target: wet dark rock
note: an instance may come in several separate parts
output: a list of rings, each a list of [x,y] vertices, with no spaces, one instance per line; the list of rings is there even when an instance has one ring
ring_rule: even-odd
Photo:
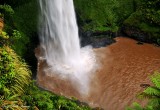
[[[139,42],[153,43],[154,42],[152,38],[144,32],[140,30],[137,28],[130,26],[123,26],[122,28],[122,32],[125,34],[127,34],[125,35],[136,40],[141,41]]]
[[[107,31],[96,31],[95,33],[94,31],[92,35],[94,36],[105,35],[106,35],[114,37],[116,36],[113,32]]]
[[[98,48],[106,46],[111,44],[115,42],[115,40],[113,39],[115,36],[116,35],[110,32],[93,32],[91,31],[83,32],[80,30],[79,34],[80,32],[80,36],[81,46],[83,47],[89,45],[90,45],[94,48]]]
[[[81,106],[89,106],[86,102],[82,102],[79,100],[75,100],[74,102]]]
[[[115,42],[115,40],[114,39],[107,36],[101,35],[102,36],[98,36],[84,37],[86,38],[82,37],[81,38],[81,46],[83,47],[89,45],[90,45],[94,48],[98,48],[106,46],[111,44]]]
[[[160,47],[160,45],[156,44],[152,44],[155,45],[153,46]]]
[[[138,41],[137,44],[139,45],[143,45],[145,43]]]
[[[93,38],[91,39],[92,41],[91,45],[95,48],[97,48],[109,45],[115,42],[116,41],[112,38],[108,38],[107,36],[104,36],[104,38]]]
[[[145,88],[150,87],[150,84],[140,84],[140,87]]]

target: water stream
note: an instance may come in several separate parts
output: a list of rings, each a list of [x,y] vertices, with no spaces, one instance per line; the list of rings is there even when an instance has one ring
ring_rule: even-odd
[[[89,47],[80,48],[80,43],[78,34],[78,30],[74,9],[73,0],[39,0],[40,8],[39,30],[40,46],[41,54],[36,58],[43,60],[45,60],[48,66],[48,67],[43,69],[46,71],[47,75],[51,76],[51,77],[55,75],[60,78],[63,79],[69,79],[76,89],[78,89],[78,92],[86,96],[89,92],[90,79],[90,75],[92,72],[93,74],[96,69],[96,62],[94,53],[92,49],[88,46]]]

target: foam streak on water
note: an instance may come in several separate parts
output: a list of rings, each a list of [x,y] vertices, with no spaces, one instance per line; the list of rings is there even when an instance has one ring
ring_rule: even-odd
[[[39,0],[40,6],[40,13],[39,32],[40,44],[41,52],[43,52],[43,56],[39,57],[45,59],[49,66],[50,67],[45,69],[46,73],[50,73],[47,75],[58,74],[56,75],[62,78],[69,78],[78,88],[81,94],[87,94],[89,91],[89,82],[90,73],[94,72],[95,68],[95,59],[94,54],[91,47],[80,48],[80,43],[78,33],[78,29],[76,21],[74,9],[73,0]]]

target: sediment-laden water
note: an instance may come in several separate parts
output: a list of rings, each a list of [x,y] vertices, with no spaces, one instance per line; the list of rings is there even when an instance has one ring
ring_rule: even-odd
[[[153,72],[157,70],[160,71],[160,48],[155,46],[151,44],[145,44],[141,45],[135,44],[138,42],[137,41],[127,38],[121,37],[117,37],[116,40],[117,42],[109,46],[96,49],[94,49],[96,56],[100,63],[100,67],[97,71],[93,76],[94,77],[90,76],[92,80],[91,90],[89,95],[84,97],[74,88],[69,80],[59,78],[56,75],[51,77],[46,74],[44,70],[44,68],[48,67],[45,60],[40,60],[39,58],[38,66],[37,81],[38,85],[48,90],[58,94],[64,95],[68,97],[75,97],[82,101],[86,102],[92,106],[98,106],[106,110],[123,110],[126,106],[131,104],[135,101],[137,101],[143,104],[145,104],[145,100],[144,102],[140,100],[136,99],[136,95],[140,92],[144,90],[145,89],[139,86],[142,84],[151,84],[149,78],[149,76],[154,73]],[[37,47],[36,51],[36,55],[39,55],[40,50]]]

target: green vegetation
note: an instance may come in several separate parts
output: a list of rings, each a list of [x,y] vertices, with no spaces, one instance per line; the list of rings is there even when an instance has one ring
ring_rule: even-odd
[[[3,12],[6,16],[8,14],[9,15],[13,15],[14,13],[14,11],[11,7],[11,6],[4,4],[5,5],[0,5],[0,9],[2,14]]]
[[[41,90],[34,85],[34,82],[30,83],[30,87],[29,85],[26,91],[25,96],[24,94],[21,98],[25,101],[26,105],[30,107],[30,109],[33,109],[35,106],[41,110],[91,110],[91,108],[83,104],[77,100],[70,99],[64,98],[66,97],[56,95],[46,91]]]
[[[24,94],[20,96],[19,95],[9,96],[5,98],[2,96],[1,95],[0,102],[0,109],[4,108],[4,109],[8,108],[13,109],[20,109],[38,110],[38,109],[41,110],[90,110],[92,109],[83,103],[78,101],[79,100],[72,99],[68,99],[63,96],[59,96],[54,94],[47,91],[42,90],[35,86],[35,85],[34,81],[30,83],[29,86],[26,87],[26,90]]]
[[[0,67],[1,71],[0,76],[0,94],[7,95],[13,94],[11,95],[17,94],[21,94],[25,91],[24,89],[29,83],[31,79],[30,78],[31,73],[28,67],[12,49],[7,46],[4,46],[0,48],[0,59],[1,57]]]
[[[38,14],[38,9],[37,0],[24,0],[26,1],[20,0],[13,0],[15,1],[7,0],[4,1],[2,0],[2,2],[0,3],[2,7],[7,6],[11,8],[13,8],[12,9],[14,13],[10,14],[10,17],[7,17],[9,13],[2,13],[5,8],[3,8],[2,12],[0,9],[1,14],[0,15],[3,16],[5,25],[4,27],[4,31],[8,33],[12,39],[12,47],[16,53],[24,59],[30,65],[30,69],[35,73],[37,65],[36,64],[36,59],[34,55],[34,50],[38,44],[39,43],[38,38],[37,30]],[[19,37],[15,39],[15,35],[16,33]],[[11,5],[12,7],[10,7]],[[6,5],[7,4],[9,5]]]
[[[142,37],[142,33],[144,35],[145,39],[144,41],[153,42],[160,44],[159,40],[160,38],[160,1],[158,0],[107,0],[74,0],[79,26],[85,31],[90,31],[94,32],[101,31],[105,31],[116,32],[122,28],[122,32],[124,26],[127,30],[132,32],[132,34],[126,34],[129,36],[134,37],[136,34],[137,39]]]
[[[27,86],[30,82],[31,78],[30,77],[31,73],[26,63],[15,53],[13,49],[10,48],[10,44],[11,44],[9,35],[6,34],[8,33],[1,31],[0,32],[0,65],[0,94],[5,96],[19,94],[19,95],[22,94],[25,90],[24,91],[25,86]],[[15,35],[14,38],[19,37]]]
[[[132,104],[133,107],[132,108],[128,108],[125,110],[156,110],[152,108],[154,107],[150,106],[142,107],[141,105],[135,102],[135,103]]]
[[[25,49],[26,45],[29,41],[25,34],[21,31],[21,32],[14,29],[17,29],[16,25],[15,27],[15,22],[12,22],[15,20],[13,20],[15,13],[15,12],[11,7],[11,6],[4,4],[6,5],[0,5],[0,12],[2,16],[1,17],[3,20],[4,18],[5,28],[4,26],[4,31],[7,32],[10,37],[11,42],[12,40],[12,45],[14,48],[14,49],[18,55],[19,54],[21,56],[23,56],[26,49],[26,47]]]
[[[144,99],[148,99],[149,101],[147,105],[143,108],[140,104],[136,103],[133,104],[133,108],[129,108],[126,110],[159,110],[160,106],[160,74],[159,72],[155,72],[154,75],[151,76],[151,80],[153,84],[153,86],[150,86],[146,88],[143,92],[138,95],[138,97]]]
[[[112,32],[118,31],[118,30],[120,26],[127,17],[128,19],[128,15],[129,17],[132,12],[133,14],[134,9],[133,4],[133,0],[127,1],[129,0],[74,0],[79,23],[86,32],[86,30],[99,31],[114,31]]]
[[[16,52],[19,55],[27,61],[30,65],[35,66],[34,68],[36,68],[36,61],[34,56],[34,52],[33,50],[38,44],[37,26],[38,18],[38,9],[37,0],[20,0],[22,1],[16,0],[13,1],[9,0],[2,1],[2,4],[0,6],[0,16],[3,16],[5,25],[4,30],[6,32],[11,36],[14,36],[15,34],[19,34],[19,36],[18,40],[14,40],[12,44],[13,44],[12,47]],[[6,5],[7,4],[9,5]],[[28,54],[29,53],[31,54]]]
[[[4,19],[5,25],[5,31],[9,34],[11,35],[12,31],[13,26],[14,28],[13,23],[13,19],[14,11],[10,5],[3,4],[5,5],[0,5],[0,9],[1,19]]]
[[[16,101],[17,97],[17,96],[24,94],[27,85],[28,86],[30,84],[31,80],[31,72],[26,63],[17,55],[13,49],[11,49],[12,41],[10,36],[5,32],[1,30],[0,31],[0,109],[20,109],[22,105],[20,102],[22,101],[20,99]],[[15,39],[20,36],[15,35],[14,34]],[[4,107],[6,108],[3,108]]]
[[[131,15],[129,18],[124,21],[124,24],[125,26],[134,27],[140,31],[146,34],[147,37],[148,35],[148,39],[153,41],[159,44],[160,34],[160,0],[137,0],[135,1],[137,5],[136,6],[136,11],[132,14]]]
[[[21,3],[18,3],[21,5],[15,5],[14,8],[15,13],[13,17],[15,29],[18,30],[21,35],[21,38],[16,42],[15,43],[14,48],[17,54],[18,54],[24,58],[31,67],[32,72],[34,72],[36,71],[37,63],[34,53],[34,49],[35,49],[39,42],[38,40],[38,36],[37,31],[38,31],[37,27],[38,19],[38,9],[37,0],[28,0],[25,2],[22,0],[21,0]],[[19,2],[20,2],[19,0],[15,0]]]

